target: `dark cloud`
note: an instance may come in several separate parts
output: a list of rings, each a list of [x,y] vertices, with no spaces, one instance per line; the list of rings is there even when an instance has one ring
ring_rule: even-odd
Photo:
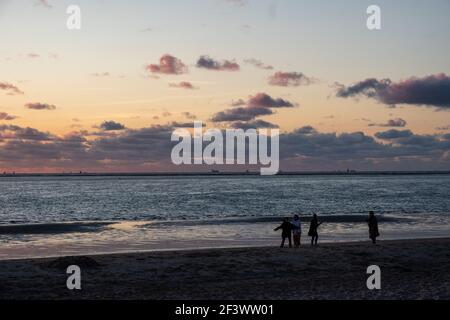
[[[113,121],[105,121],[98,127],[101,129],[105,131],[110,131],[125,130],[126,128],[123,124]]]
[[[385,140],[390,140],[402,138],[407,138],[412,136],[414,134],[409,130],[400,130],[392,129],[390,130],[376,133],[375,136],[380,139]]]
[[[41,103],[37,102],[38,103],[29,103],[25,104],[25,107],[29,109],[36,110],[55,110],[56,108],[56,106],[49,104],[45,103]]]
[[[397,136],[405,136],[391,140],[379,142],[372,137],[360,132],[338,134],[334,133],[322,133],[310,127],[305,127],[280,136],[280,154],[282,166],[286,169],[304,168],[306,170],[344,170],[348,169],[367,170],[446,170],[450,169],[450,164],[448,157],[448,151],[450,147],[450,141],[442,139],[440,135],[418,135],[406,133],[397,134]],[[391,133],[391,137],[396,135]]]
[[[250,129],[267,128],[268,129],[279,128],[279,126],[275,124],[263,120],[257,119],[259,120],[254,120],[246,122],[242,121],[238,121],[231,123],[230,127],[236,129],[241,129],[245,130]]]
[[[404,104],[420,106],[433,107],[441,109],[450,109],[450,77],[442,73],[440,74],[432,75],[421,78],[415,77],[399,82],[393,82],[389,79],[378,80],[373,78],[362,81],[348,87],[343,86],[339,86],[337,93],[337,97],[345,98],[363,96],[374,99],[384,104],[391,106],[398,104]]]
[[[250,59],[246,59],[243,61],[247,64],[249,64],[261,69],[266,70],[273,70],[274,68],[273,66],[264,64],[263,62],[254,58],[248,58]]]
[[[273,98],[269,95],[265,93],[259,93],[249,99],[247,103],[248,108],[249,107],[254,107],[275,108],[290,108],[295,106],[297,105],[286,100],[279,98],[275,99]]]
[[[210,70],[221,71],[239,71],[240,67],[238,63],[231,61],[227,60],[219,61],[215,60],[208,56],[201,56],[197,62],[196,66],[199,68],[202,68]]]
[[[269,84],[275,86],[280,86],[285,87],[292,86],[294,87],[302,85],[308,85],[312,83],[313,79],[306,76],[302,73],[294,72],[276,72],[276,73],[272,75],[269,79]]]
[[[168,124],[168,126],[170,126],[174,128],[193,128],[195,123],[193,122],[180,122],[174,121]],[[202,127],[206,127],[206,124],[204,123],[202,123]]]
[[[248,121],[253,120],[259,116],[272,115],[274,111],[271,109],[282,108],[291,108],[297,105],[287,100],[279,98],[275,99],[267,94],[263,93],[259,93],[254,96],[250,97],[248,101],[238,100],[238,104],[234,105],[241,105],[241,107],[237,107],[216,113],[212,118],[213,123],[214,122]]]
[[[400,118],[396,118],[398,119],[391,119],[386,122],[388,123],[382,123],[376,124],[378,123],[373,123],[369,124],[369,126],[374,127],[405,127],[407,124],[408,123],[404,120]]]
[[[230,109],[216,113],[211,120],[214,122],[220,122],[241,121],[249,121],[254,119],[259,116],[271,115],[274,113],[271,109],[264,107],[239,107]]]
[[[9,83],[4,82],[0,82],[0,90],[6,91],[8,95],[22,95],[25,93],[22,91],[16,86]]]
[[[8,121],[13,120],[19,117],[15,116],[14,116],[4,112],[0,112],[0,120],[3,120]]]
[[[185,81],[184,81],[177,83],[172,83],[168,85],[171,87],[180,88],[184,89],[188,89],[193,90],[191,89],[196,89],[194,85],[192,83]]]
[[[294,134],[307,135],[315,134],[318,133],[314,127],[310,126],[305,126],[300,128],[299,128],[294,131]]]
[[[13,125],[0,125],[0,138],[4,140],[22,140],[45,141],[51,141],[54,137],[53,135],[47,132],[43,132],[39,130],[32,128],[28,127],[24,128],[19,126]]]
[[[164,54],[160,59],[159,64],[151,64],[146,66],[146,68],[149,72],[154,73],[173,75],[176,75],[186,73],[188,69],[186,65],[179,59],[169,54]]]
[[[7,170],[21,168],[34,171],[49,171],[87,168],[93,171],[146,171],[150,169],[166,170],[172,168],[170,158],[172,148],[176,142],[171,142],[172,131],[179,127],[193,127],[192,123],[173,123],[165,125],[158,125],[145,128],[124,130],[110,136],[99,136],[94,139],[87,139],[88,132],[83,131],[70,133],[61,137],[32,128],[23,128],[18,126],[0,125],[0,164]],[[420,135],[409,132],[405,134],[397,134],[395,138],[380,141],[362,132],[337,133],[322,133],[310,126],[306,126],[290,132],[280,134],[280,159],[283,170],[339,170],[348,168],[362,170],[450,170],[450,165],[448,151],[450,147],[450,135]],[[197,167],[183,170],[200,170]]]

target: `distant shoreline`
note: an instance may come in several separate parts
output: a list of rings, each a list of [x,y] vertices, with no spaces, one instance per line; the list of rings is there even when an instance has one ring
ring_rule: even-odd
[[[128,172],[106,173],[94,173],[82,172],[80,173],[6,173],[0,174],[0,178],[23,177],[122,177],[126,176],[135,177],[162,177],[166,176],[170,177],[183,176],[193,177],[198,176],[206,176],[210,177],[219,176],[260,176],[260,172],[194,172],[190,173],[186,172],[163,172],[159,173],[153,172],[145,173]],[[318,171],[313,171],[309,172],[280,172],[275,176],[371,176],[414,175],[450,175],[450,171],[326,171],[322,172]]]

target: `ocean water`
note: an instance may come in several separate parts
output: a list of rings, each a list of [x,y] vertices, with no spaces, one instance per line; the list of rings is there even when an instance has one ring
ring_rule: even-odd
[[[310,217],[315,212],[325,222],[320,231],[322,241],[367,240],[365,219],[369,210],[374,210],[379,217],[382,238],[389,239],[401,238],[450,236],[450,175],[338,175],[310,176],[200,176],[136,177],[131,176],[109,177],[1,177],[0,183],[0,258],[10,258],[49,255],[107,252],[118,252],[134,250],[156,250],[229,246],[278,244],[279,235],[272,230],[284,217],[299,213],[306,233]]]

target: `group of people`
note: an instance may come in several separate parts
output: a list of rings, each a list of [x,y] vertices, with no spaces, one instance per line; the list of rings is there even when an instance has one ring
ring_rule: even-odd
[[[274,231],[282,230],[282,237],[281,248],[283,248],[287,239],[289,243],[289,247],[292,247],[292,236],[294,241],[294,245],[297,249],[301,244],[301,240],[302,230],[300,218],[296,213],[292,220],[285,218],[280,226],[274,229]],[[376,217],[373,211],[370,211],[367,221],[369,229],[369,237],[372,241],[373,244],[376,244],[376,239],[380,236],[378,228],[378,222]],[[318,235],[318,228],[324,222],[319,222],[317,214],[314,214],[311,221],[308,234],[311,238],[311,246],[317,246],[319,236]]]

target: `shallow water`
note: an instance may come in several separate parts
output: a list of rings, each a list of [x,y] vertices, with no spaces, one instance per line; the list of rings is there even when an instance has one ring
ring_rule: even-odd
[[[277,244],[280,235],[272,231],[282,217],[300,212],[305,234],[311,213],[317,213],[325,222],[320,231],[322,241],[367,240],[367,228],[365,221],[368,210],[373,210],[379,215],[382,238],[388,239],[450,236],[450,175],[421,175],[381,176],[290,176],[262,177],[254,176],[173,177],[28,177],[0,178],[0,228],[0,258],[23,257],[32,256],[141,250]]]

